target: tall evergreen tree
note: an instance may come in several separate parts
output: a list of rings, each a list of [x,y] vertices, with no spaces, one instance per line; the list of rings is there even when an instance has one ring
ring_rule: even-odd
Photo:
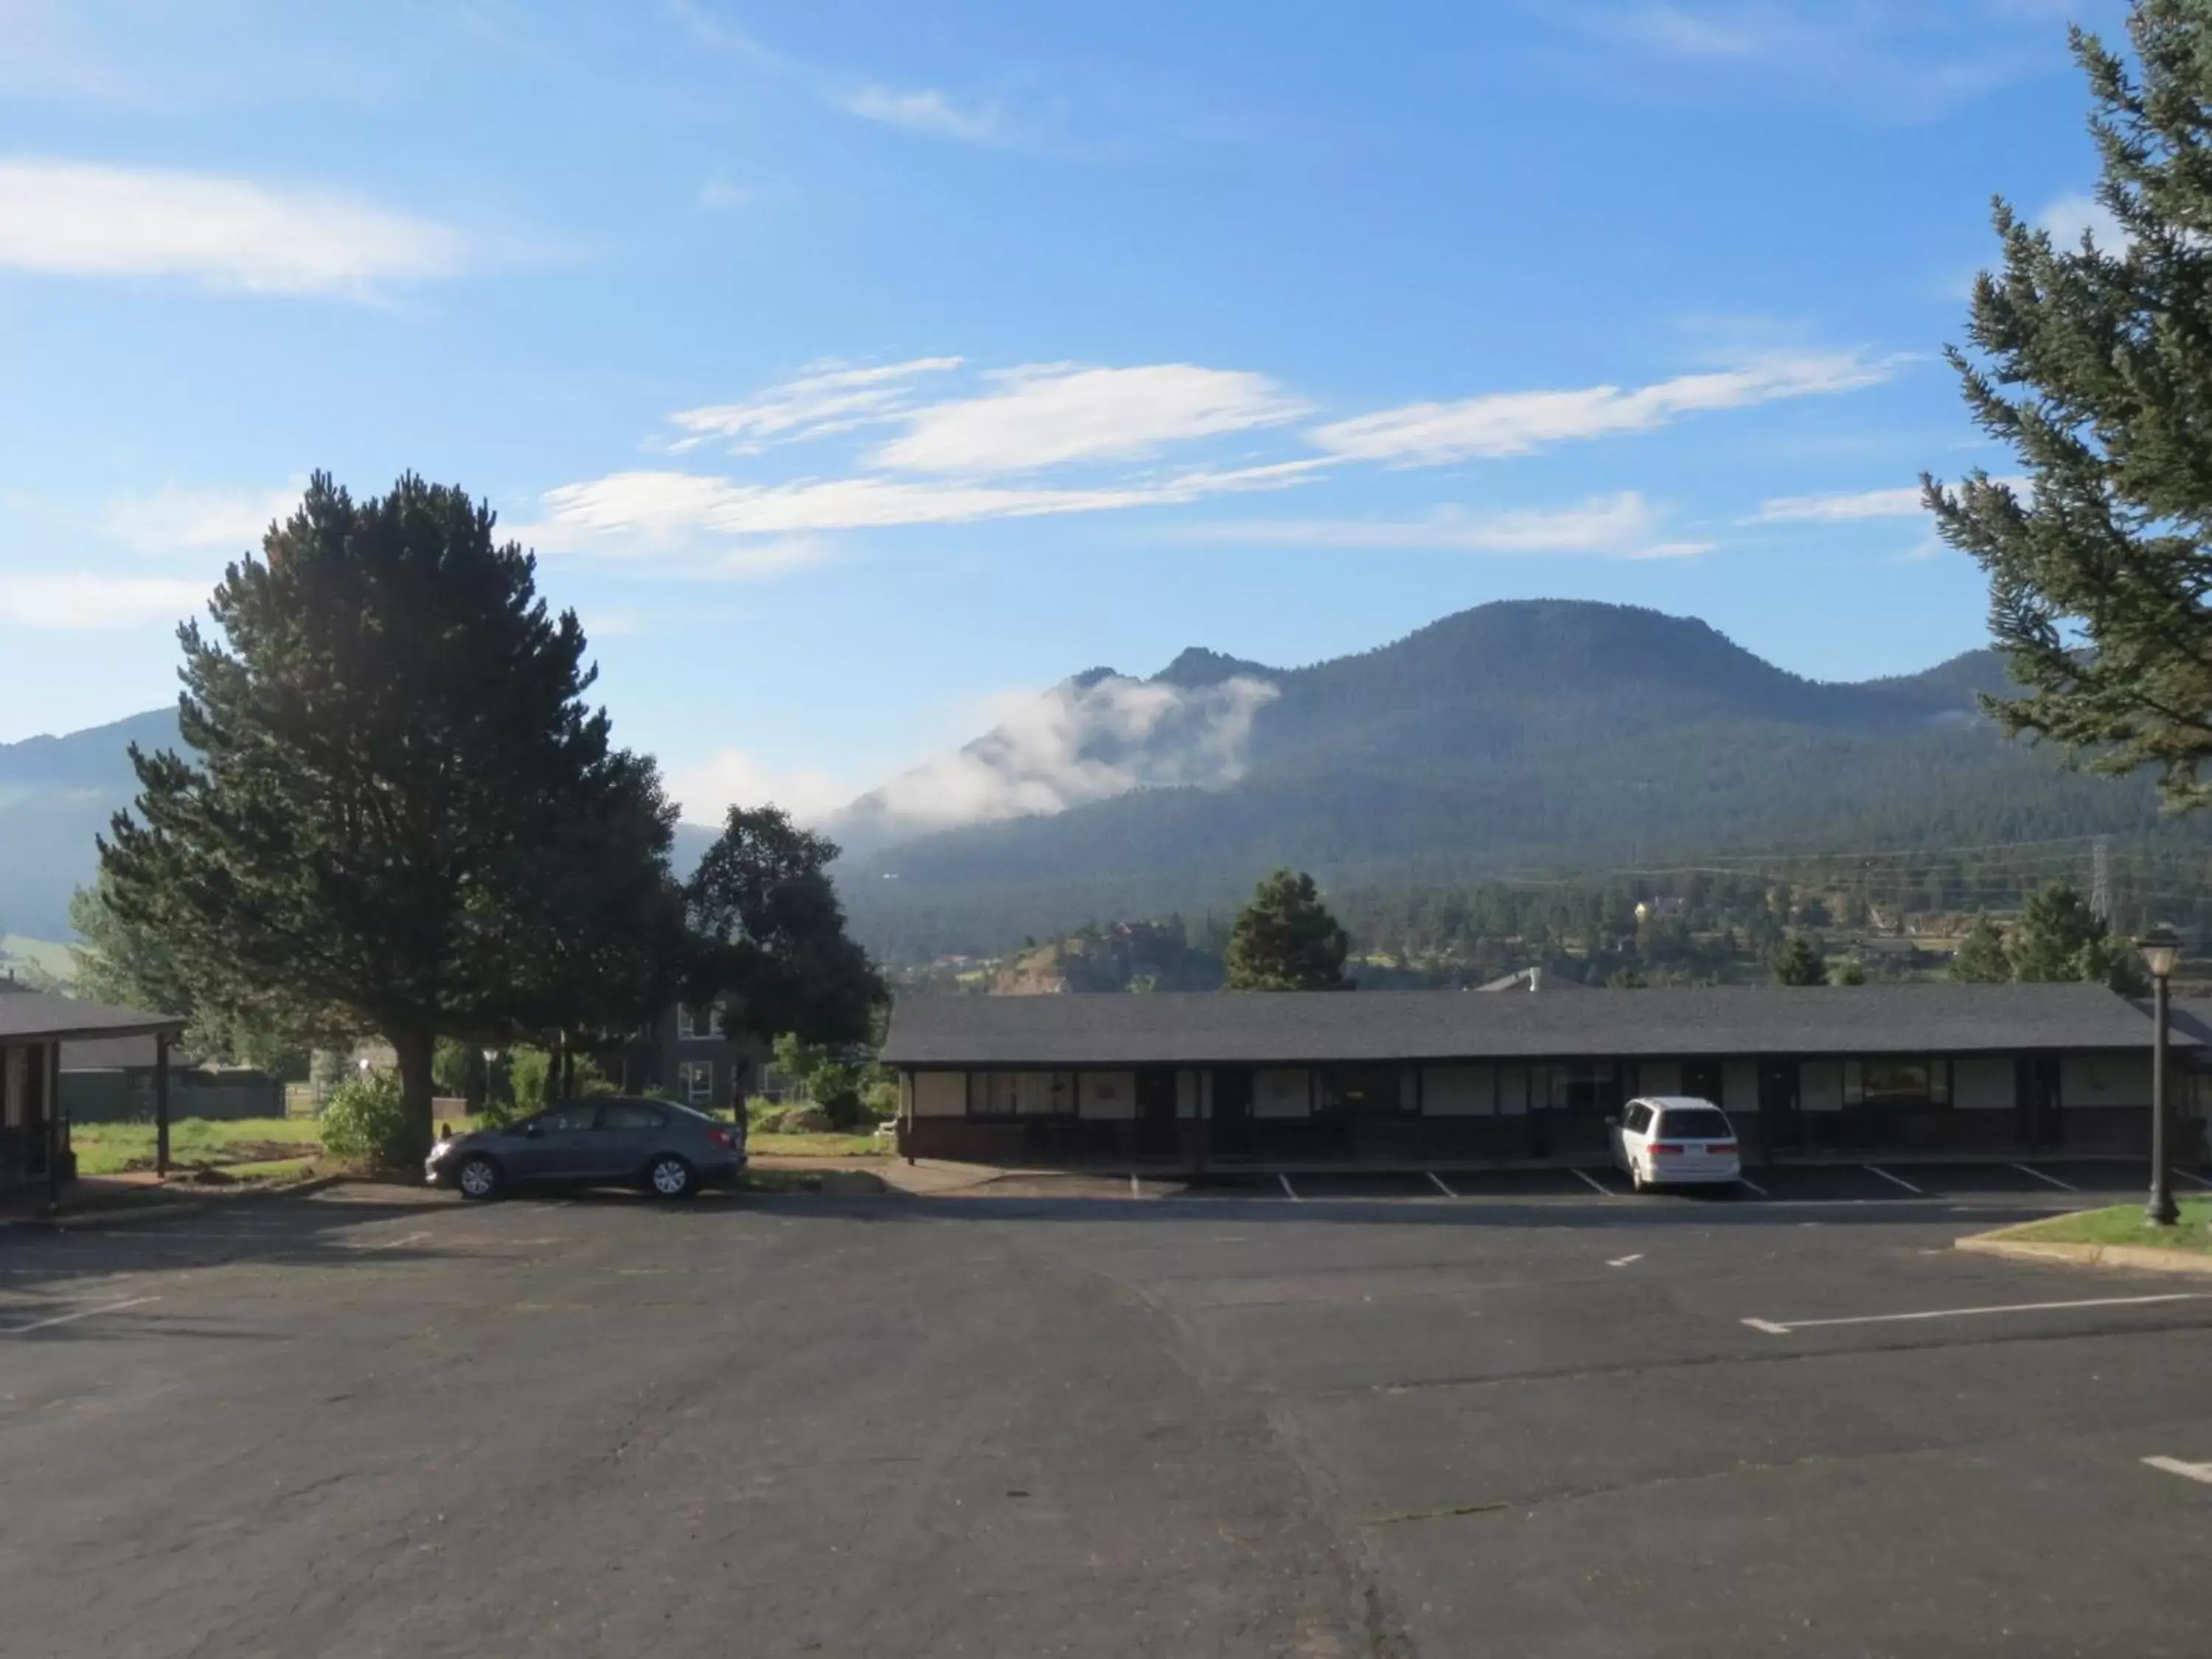
[[[1944,539],[1978,559],[1990,577],[1992,630],[2026,696],[1987,702],[2008,729],[2057,741],[2092,769],[2120,775],[2153,765],[2169,803],[2191,808],[2212,799],[2200,771],[2212,754],[2212,9],[2201,0],[2137,0],[2127,25],[2139,64],[2135,72],[2096,38],[2075,28],[2072,42],[2097,106],[2090,125],[2103,162],[2096,198],[2118,227],[2117,244],[2060,246],[1999,200],[1995,213],[2004,270],[1977,278],[1968,333],[1979,357],[1949,352],[1977,422],[2014,451],[2028,477],[2025,490],[1977,471],[1954,490],[1924,478],[1926,497]]]
[[[1226,951],[1227,988],[1232,990],[1328,990],[1351,988],[1343,971],[1349,948],[1349,937],[1322,902],[1311,875],[1282,869],[1260,883],[1252,899],[1236,918]]]
[[[1824,985],[1828,981],[1825,959],[1812,939],[1803,933],[1791,933],[1782,950],[1774,957],[1771,965],[1772,978],[1778,985],[1798,987]]]
[[[1981,915],[1954,953],[1948,977],[1956,981],[1979,983],[2008,983],[2013,978],[2013,963],[2002,931],[1985,915]]]
[[[758,1036],[792,1034],[793,1041],[835,1046],[867,1040],[872,1011],[889,993],[862,947],[848,937],[842,908],[826,869],[841,850],[832,840],[798,826],[780,808],[732,808],[727,813],[723,833],[706,854],[684,892],[691,925],[702,947],[690,969],[694,997],[727,994],[734,999],[733,1018]]]
[[[386,497],[360,501],[318,473],[297,510],[226,573],[209,606],[219,638],[182,627],[181,753],[131,751],[141,787],[134,817],[118,813],[100,854],[113,911],[161,940],[199,1006],[221,1018],[264,1022],[334,1041],[380,1034],[396,1053],[411,1142],[429,1140],[434,1043],[441,1034],[489,1040],[635,1022],[661,1005],[682,915],[666,861],[673,819],[650,763],[613,748],[607,718],[582,701],[595,677],[574,613],[552,617],[537,593],[532,556],[494,537],[495,515],[459,491],[404,476]]]

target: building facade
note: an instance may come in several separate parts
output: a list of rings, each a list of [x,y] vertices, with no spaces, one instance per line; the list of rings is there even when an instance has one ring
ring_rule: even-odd
[[[55,995],[11,990],[0,994],[0,1198],[28,1191],[53,1195],[75,1172],[61,1077],[64,1048],[82,1042],[144,1037],[154,1043],[155,1060],[151,1106],[158,1127],[160,1156],[165,1166],[169,1098],[167,1049],[182,1030],[183,1022],[170,1016],[89,1003]]]
[[[1467,1164],[1600,1161],[1608,1154],[1608,1119],[1637,1094],[1701,1095],[1729,1111],[1751,1164],[1826,1155],[2142,1152],[2149,1139],[2152,1026],[2144,1006],[2087,985],[1925,986],[1597,990],[1572,997],[1453,992],[1162,994],[1049,998],[909,998],[896,1006],[882,1059],[901,1073],[902,1144],[913,1155],[1018,1162]],[[2200,1152],[2188,1079],[2206,1034],[2195,1020],[2177,1020],[2171,1036],[2185,1158]]]
[[[623,1092],[638,1093],[658,1089],[702,1109],[724,1109],[739,1106],[749,1094],[757,1091],[767,1060],[767,1048],[757,1040],[736,1030],[726,1001],[719,1000],[705,1006],[674,1006],[626,1042],[602,1050],[595,1056],[607,1075]]]

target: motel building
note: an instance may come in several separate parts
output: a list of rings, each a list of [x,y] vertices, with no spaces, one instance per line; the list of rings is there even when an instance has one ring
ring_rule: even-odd
[[[1638,1094],[1689,1094],[1719,1103],[1734,1120],[1747,1164],[1826,1157],[2144,1153],[2149,1143],[2153,1027],[2148,1007],[2092,984],[1898,986],[1592,990],[1571,994],[1442,991],[905,997],[895,1006],[882,1059],[901,1074],[901,1146],[910,1156],[1030,1164],[1472,1165],[1598,1162],[1608,1157],[1607,1120]],[[2196,1065],[2212,1060],[2212,1026],[2178,1001],[2170,1036],[2176,1159],[2194,1164],[2204,1155]]]

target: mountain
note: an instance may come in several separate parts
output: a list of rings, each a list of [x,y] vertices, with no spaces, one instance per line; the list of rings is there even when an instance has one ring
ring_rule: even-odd
[[[1151,681],[1105,677],[1080,694],[1060,687],[1063,714],[1109,687],[1123,700],[1147,695],[1179,714],[1155,721],[1167,750],[1119,737],[1109,770],[1136,783],[1044,810],[856,848],[842,877],[860,933],[894,959],[948,951],[988,951],[1095,918],[1232,905],[1277,864],[1310,868],[1327,883],[1383,884],[1463,880],[1531,866],[1555,869],[1735,852],[1883,850],[2151,830],[2158,815],[2149,784],[2068,773],[2049,752],[2005,740],[1979,713],[1973,695],[2007,684],[1995,653],[1973,652],[1920,674],[1845,684],[1804,680],[1760,659],[1701,621],[1594,602],[1515,601],[1455,614],[1379,649],[1285,672],[1193,649]],[[989,794],[977,777],[1003,746],[997,732],[962,750],[969,799]],[[1031,744],[1024,788],[1048,793]],[[1210,775],[1174,776],[1194,752],[1209,757]],[[1089,740],[1079,732],[1061,750],[1082,759]],[[1209,701],[1237,713],[1206,726]],[[2160,832],[2203,836],[2194,823]]]
[[[176,746],[179,740],[175,711],[165,708],[60,737],[43,736],[0,746],[0,931],[47,939],[69,939],[68,902],[74,888],[92,879],[97,861],[94,837],[106,830],[112,815],[133,798],[137,788],[126,750],[134,742],[149,749]]]

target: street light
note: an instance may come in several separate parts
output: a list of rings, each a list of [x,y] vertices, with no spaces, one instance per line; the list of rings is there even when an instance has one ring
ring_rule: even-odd
[[[2137,947],[2154,982],[2151,1178],[2146,1215],[2148,1224],[2162,1227],[2175,1225],[2179,1215],[2172,1195],[2166,1153],[2166,1066],[2169,981],[2180,957],[2182,942],[2170,928],[2160,926],[2137,940]]]

